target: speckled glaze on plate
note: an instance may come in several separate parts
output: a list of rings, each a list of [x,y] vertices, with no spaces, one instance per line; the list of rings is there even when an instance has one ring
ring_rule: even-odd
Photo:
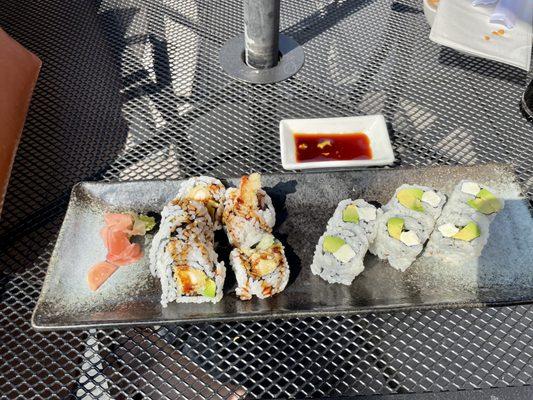
[[[105,251],[98,233],[103,225],[103,211],[135,210],[139,212],[157,211],[176,194],[180,181],[140,181],[113,183],[81,183],[74,187],[66,216],[51,259],[43,288],[32,318],[33,328],[40,330],[53,330],[210,321],[257,319],[318,315],[348,314],[384,310],[500,305],[533,302],[533,226],[528,202],[523,197],[511,166],[488,164],[476,166],[437,167],[297,174],[264,175],[263,184],[273,200],[277,213],[276,236],[284,243],[291,270],[290,283],[283,293],[264,300],[240,301],[235,297],[233,273],[229,267],[224,297],[219,304],[172,304],[165,308],[160,307],[160,284],[150,276],[146,257],[136,264],[119,269],[96,293],[87,288],[86,274],[91,265],[105,257]],[[485,183],[497,190],[506,201],[505,208],[491,224],[490,238],[477,265],[454,267],[421,258],[402,274],[370,254],[365,259],[366,270],[350,285],[329,284],[311,273],[310,266],[315,246],[338,202],[343,199],[360,197],[383,204],[389,200],[396,187],[403,183],[422,184],[450,193],[456,183],[463,179],[470,179]],[[227,265],[228,244],[221,233],[218,238],[217,250]],[[149,247],[152,235],[145,237],[145,250]],[[227,185],[236,185],[239,179],[228,179]]]

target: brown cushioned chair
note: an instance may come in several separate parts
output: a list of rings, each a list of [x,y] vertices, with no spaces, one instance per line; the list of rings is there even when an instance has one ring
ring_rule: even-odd
[[[32,92],[38,76],[41,65],[40,59],[23,47],[0,29],[0,215],[13,162],[22,131]]]

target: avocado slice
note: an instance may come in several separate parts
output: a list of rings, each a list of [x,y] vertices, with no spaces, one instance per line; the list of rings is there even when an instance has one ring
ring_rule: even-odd
[[[454,238],[459,240],[468,241],[468,242],[480,236],[481,232],[479,227],[475,222],[471,221],[459,231],[459,232],[452,236]]]
[[[390,218],[387,222],[387,227],[389,235],[394,238],[400,241],[400,237],[404,226],[404,220],[401,218],[393,217],[395,218]]]
[[[216,284],[214,280],[209,278],[207,279],[206,280],[205,287],[202,294],[203,296],[211,298],[214,298],[216,294]]]
[[[342,246],[347,243],[341,238],[335,236],[331,236],[327,235],[329,236],[325,236],[323,243],[323,249],[325,252],[334,253]]]
[[[343,210],[342,215],[342,220],[345,222],[350,222],[356,224],[360,223],[359,222],[359,217],[357,207],[355,204],[350,204]]]
[[[400,204],[401,204],[407,208],[415,211],[422,212],[425,210],[422,204],[422,198],[424,191],[420,189],[414,188],[409,188],[400,190],[397,194],[397,198]]]
[[[500,211],[502,207],[501,202],[489,191],[485,189],[481,189],[478,193],[475,199],[468,200],[467,202],[471,207],[480,212],[487,215],[490,214],[495,213]]]

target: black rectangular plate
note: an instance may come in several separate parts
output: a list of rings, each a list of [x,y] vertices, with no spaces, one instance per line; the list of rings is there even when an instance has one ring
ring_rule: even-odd
[[[291,270],[289,285],[283,293],[265,300],[239,301],[234,294],[234,277],[229,267],[224,298],[217,304],[172,304],[165,308],[161,308],[159,282],[150,276],[146,257],[136,264],[119,269],[96,293],[89,291],[86,281],[87,270],[96,262],[105,259],[105,250],[98,233],[103,225],[103,211],[160,211],[164,204],[176,194],[180,181],[141,181],[110,183],[84,182],[74,187],[66,216],[51,259],[40,297],[32,318],[33,328],[41,330],[51,330],[134,325],[157,325],[167,323],[182,323],[361,313],[370,311],[514,304],[533,301],[533,227],[528,201],[522,196],[512,168],[506,165],[488,164],[476,166],[435,167],[298,174],[263,175],[263,184],[273,200],[278,215],[274,233],[284,243]],[[387,202],[396,188],[403,183],[428,185],[449,194],[456,183],[463,179],[470,179],[490,185],[506,200],[505,208],[492,223],[489,241],[477,265],[454,267],[421,258],[404,273],[397,272],[386,263],[369,254],[365,260],[365,271],[349,286],[329,284],[311,273],[309,268],[316,244],[338,202],[346,198],[364,198],[368,201]],[[223,235],[218,235],[217,249],[221,258],[227,263],[228,245]],[[152,237],[148,234],[144,242],[146,253]],[[225,182],[230,185],[238,185],[238,179],[230,179]]]

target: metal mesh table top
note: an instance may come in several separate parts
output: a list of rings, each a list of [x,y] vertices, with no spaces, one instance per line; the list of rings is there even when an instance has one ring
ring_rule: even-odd
[[[530,199],[533,195],[533,127],[519,112],[519,98],[526,85],[526,72],[493,62],[469,57],[431,43],[419,0],[295,0],[282,2],[282,31],[304,45],[306,64],[296,76],[279,84],[255,86],[237,82],[224,75],[218,63],[218,49],[243,29],[240,0],[112,0],[33,1],[3,2],[0,11],[0,26],[43,59],[43,69],[34,96],[14,169],[0,227],[0,395],[9,398],[194,398],[199,399],[326,396],[372,394],[436,392],[533,384],[533,306],[368,314],[349,317],[320,318],[36,334],[30,327],[30,320],[73,183],[83,180],[124,180],[154,178],[178,178],[201,174],[233,176],[254,170],[266,173],[280,170],[277,122],[286,117],[338,116],[383,113],[387,119],[399,165],[468,164],[496,161],[513,162]]]

